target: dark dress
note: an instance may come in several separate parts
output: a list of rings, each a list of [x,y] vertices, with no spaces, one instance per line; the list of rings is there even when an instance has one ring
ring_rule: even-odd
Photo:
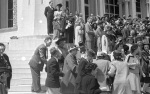
[[[81,94],[100,94],[101,92],[100,88],[99,90],[99,85],[97,80],[94,76],[90,74],[86,74],[83,78],[81,83],[81,87],[82,89],[80,93]]]
[[[77,71],[78,75],[77,73],[77,77],[75,81],[75,94],[80,94],[81,86],[81,81],[85,74],[85,66],[89,63],[86,59],[82,58],[81,58],[78,63],[79,63]]]
[[[0,75],[1,75],[5,72],[9,74],[6,81],[7,81],[6,87],[9,88],[10,88],[10,83],[12,76],[12,68],[10,63],[9,58],[6,54],[3,54],[3,56],[0,56]],[[7,91],[5,91],[5,87],[3,82],[0,81],[0,94],[7,94]]]
[[[48,29],[47,33],[50,34],[54,33],[53,32],[53,25],[52,21],[53,23],[54,13],[54,8],[52,7],[51,9],[48,5],[45,9],[44,14],[46,16],[47,20],[47,31]]]
[[[142,52],[142,69],[143,71],[147,78],[148,76],[149,78],[149,71],[150,73],[149,64],[149,56],[150,56],[149,52],[145,51],[144,49]],[[142,82],[146,83],[150,83],[150,81],[145,80],[147,79],[142,79],[143,81]]]

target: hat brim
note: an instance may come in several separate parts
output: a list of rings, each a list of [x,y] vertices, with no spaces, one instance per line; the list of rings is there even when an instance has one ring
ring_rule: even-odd
[[[61,38],[57,40],[56,43],[58,46],[62,41],[66,41],[66,38]]]
[[[75,47],[70,49],[69,48],[69,52],[73,51],[74,50],[78,50],[79,47]]]

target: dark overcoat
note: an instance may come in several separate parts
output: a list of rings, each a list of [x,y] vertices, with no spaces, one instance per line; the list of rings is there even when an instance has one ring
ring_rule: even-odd
[[[47,76],[45,86],[49,87],[50,88],[59,88],[60,86],[59,76],[60,77],[64,76],[63,75],[62,71],[61,73],[60,71],[59,64],[57,60],[53,57],[47,62]]]

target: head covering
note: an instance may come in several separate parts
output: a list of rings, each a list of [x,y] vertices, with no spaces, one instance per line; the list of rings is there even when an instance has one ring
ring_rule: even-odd
[[[62,42],[67,40],[65,39],[67,38],[61,38],[57,40],[56,43],[58,45]]]
[[[63,6],[60,2],[60,4],[57,4],[57,6],[61,8]]]
[[[75,44],[73,47],[70,47],[69,52],[73,51],[74,50],[78,50],[78,48]]]
[[[104,52],[97,52],[97,56],[105,56],[107,54]]]

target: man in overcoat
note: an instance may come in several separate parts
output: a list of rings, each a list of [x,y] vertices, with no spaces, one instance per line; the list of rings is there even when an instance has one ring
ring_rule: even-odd
[[[74,47],[76,46],[72,47],[71,47],[69,51],[70,52],[65,59],[63,69],[63,73],[66,75],[62,78],[61,87],[62,94],[74,94],[75,84],[75,79],[77,75],[76,69],[77,67],[77,61],[76,56],[78,49],[78,47]]]
[[[46,15],[47,21],[47,31],[48,35],[53,33],[53,25],[54,13],[55,9],[52,7],[53,3],[51,0],[49,3],[49,6],[46,7],[44,13],[45,17]]]
[[[32,80],[32,86],[31,91],[34,92],[42,92],[40,82],[40,71],[44,70],[43,69],[44,64],[47,64],[47,60],[48,56],[47,47],[48,47],[50,46],[52,41],[50,36],[49,36],[45,38],[44,43],[38,46],[35,51],[34,54],[29,62],[30,70],[31,68]]]

